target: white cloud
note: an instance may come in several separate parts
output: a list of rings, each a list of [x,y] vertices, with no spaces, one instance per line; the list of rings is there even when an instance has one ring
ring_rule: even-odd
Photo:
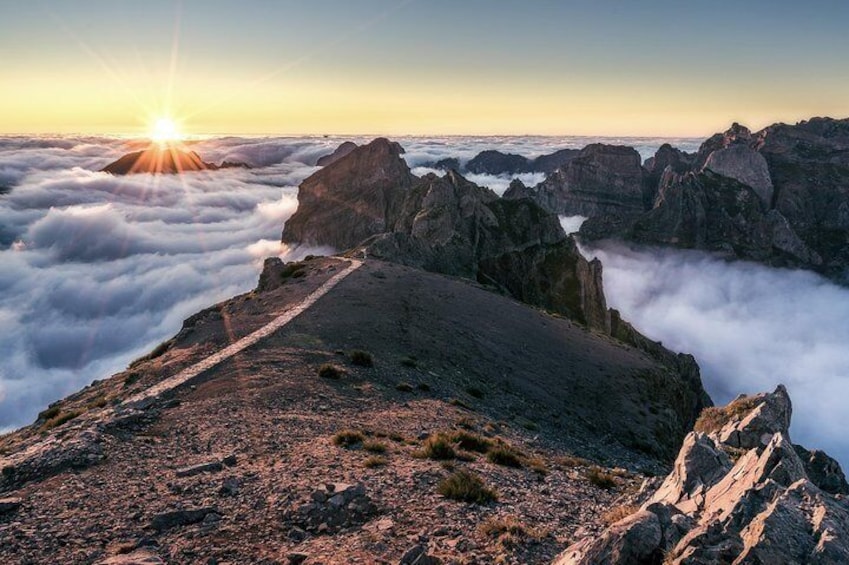
[[[674,350],[692,353],[701,365],[704,385],[717,403],[726,403],[740,393],[770,391],[781,382],[787,386],[794,404],[792,439],[809,447],[823,448],[845,462],[849,461],[849,440],[845,433],[845,400],[849,394],[849,289],[839,287],[810,272],[775,269],[747,262],[728,262],[704,253],[629,247],[619,244],[606,243],[598,247],[583,250],[587,255],[599,257],[603,263],[605,288],[608,304],[617,309],[641,331]]]

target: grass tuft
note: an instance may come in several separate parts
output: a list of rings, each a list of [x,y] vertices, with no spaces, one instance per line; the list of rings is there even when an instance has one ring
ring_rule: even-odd
[[[353,447],[364,442],[364,437],[362,433],[356,430],[349,429],[338,432],[334,435],[332,440],[334,445],[347,448]]]
[[[753,409],[757,404],[754,398],[749,397],[745,397],[736,400],[724,407],[707,407],[703,409],[694,425],[694,430],[703,433],[711,433],[720,430],[727,423],[731,420],[742,416]]]
[[[616,486],[616,482],[614,476],[606,472],[600,468],[594,466],[587,471],[585,475],[589,482],[595,486],[604,490],[609,490]]]
[[[49,430],[57,427],[77,417],[84,412],[81,410],[71,410],[66,412],[60,411],[41,425],[41,431]]]
[[[363,442],[363,449],[369,452],[379,454],[385,453],[387,450],[387,446],[380,442],[371,440]]]
[[[374,363],[372,355],[368,352],[361,350],[352,350],[349,354],[350,359],[352,364],[363,367],[373,367]]]
[[[493,445],[492,441],[479,435],[465,431],[455,431],[450,434],[449,439],[461,449],[481,453],[486,453]]]
[[[522,468],[522,455],[512,447],[506,444],[499,443],[493,446],[487,453],[487,460],[492,463],[503,466],[515,468]]]
[[[388,464],[388,460],[384,457],[377,455],[372,455],[366,459],[364,463],[364,467],[370,469],[384,466]]]
[[[458,470],[439,483],[437,488],[438,493],[449,499],[478,504],[484,504],[498,499],[496,491],[486,486],[483,480],[477,475],[465,470]]]
[[[335,380],[339,380],[345,375],[345,371],[341,368],[336,365],[330,363],[326,363],[319,366],[318,373],[319,377],[327,379]]]
[[[639,510],[639,507],[635,505],[621,505],[613,508],[603,514],[602,519],[606,525],[611,525],[635,513]]]
[[[449,438],[445,434],[438,434],[432,435],[423,443],[422,455],[427,458],[435,460],[447,460],[454,459],[456,454]]]
[[[482,524],[478,528],[478,532],[483,536],[496,539],[498,544],[505,548],[511,548],[530,541],[538,541],[542,539],[546,536],[546,532],[529,526],[520,520],[516,516],[508,515],[506,516],[494,516],[489,518]]]

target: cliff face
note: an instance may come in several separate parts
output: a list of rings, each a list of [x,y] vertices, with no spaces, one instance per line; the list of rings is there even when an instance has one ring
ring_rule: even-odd
[[[646,493],[647,500],[633,513],[614,524],[600,536],[582,540],[571,547],[556,561],[556,565],[641,564],[667,563],[671,564],[758,563],[812,563],[833,564],[849,562],[849,509],[843,496],[849,489],[839,465],[822,452],[812,452],[791,443],[789,435],[791,405],[786,390],[780,385],[774,393],[739,398],[725,407],[706,410],[684,442],[673,469],[656,491]]]
[[[607,330],[608,324],[599,266],[591,266],[579,253],[573,240],[565,235],[556,217],[529,200],[501,200],[491,190],[476,185],[452,170],[442,177],[431,174],[421,178],[413,176],[401,158],[401,147],[386,140],[379,139],[355,150],[304,181],[299,189],[299,209],[284,227],[283,241],[332,246],[341,250],[354,248],[353,255],[363,254],[436,272],[469,278],[498,288],[525,302],[546,308],[603,331]]]
[[[696,158],[694,171],[681,174],[667,168],[661,179],[657,198],[652,209],[625,230],[625,237],[638,241],[729,252],[733,256],[760,261],[774,265],[812,268],[841,281],[849,259],[849,120],[815,119],[792,126],[782,124],[771,126],[754,134],[737,123],[725,133],[715,135],[703,144]]]
[[[401,156],[403,149],[397,144],[381,138],[365,146],[357,148],[311,176],[299,186],[299,208],[286,223],[282,238],[283,242],[330,246],[339,249],[349,249],[372,235],[392,230],[406,194],[415,179]]]
[[[580,153],[554,172],[540,185],[522,190],[518,186],[504,195],[508,198],[529,197],[545,209],[556,214],[579,215],[590,217],[612,214],[619,215],[639,214],[644,210],[645,172],[642,168],[639,152],[629,147],[594,144],[586,147]]]
[[[633,149],[604,146],[590,146],[534,188],[514,183],[504,196],[508,198],[531,198],[546,210],[563,215],[588,216],[579,233],[586,239],[619,238],[645,243],[723,252],[730,256],[758,261],[773,265],[812,269],[843,283],[849,282],[849,120],[815,118],[795,125],[775,124],[755,133],[738,124],[707,139],[696,154],[685,153],[665,144],[641,167]]]

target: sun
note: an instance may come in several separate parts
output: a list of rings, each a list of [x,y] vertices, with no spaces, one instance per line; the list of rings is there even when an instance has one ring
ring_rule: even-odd
[[[151,140],[162,145],[179,142],[183,137],[176,122],[172,119],[167,117],[160,117],[155,120],[150,130],[149,136]]]

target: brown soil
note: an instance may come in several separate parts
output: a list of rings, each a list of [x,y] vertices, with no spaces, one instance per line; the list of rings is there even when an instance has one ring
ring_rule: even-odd
[[[306,563],[397,563],[406,551],[420,543],[448,563],[545,563],[569,544],[579,529],[584,533],[604,527],[604,513],[633,494],[643,478],[636,473],[661,470],[663,466],[628,443],[628,430],[652,426],[655,417],[645,399],[644,384],[669,378],[668,371],[637,350],[464,281],[370,260],[283,329],[216,367],[149,410],[149,417],[130,427],[108,427],[109,407],[264,325],[348,264],[337,259],[321,258],[305,262],[302,276],[282,278],[280,287],[237,297],[194,318],[159,357],[137,363],[131,370],[95,384],[57,405],[59,411],[82,411],[82,416],[46,431],[43,422],[0,439],[0,453],[13,454],[48,433],[76,434],[75,426],[100,423],[105,460],[85,469],[65,470],[1,494],[23,499],[19,509],[0,515],[0,563],[92,563],[145,546],[167,563],[287,563],[306,553]],[[326,531],[303,529],[297,510],[327,483],[361,484],[377,510],[353,523]],[[422,458],[422,445],[429,434],[465,430],[518,450],[521,468],[494,465],[484,454],[455,447],[459,457],[445,462]],[[472,470],[497,492],[498,501],[480,505],[446,499],[437,492],[438,483],[459,468]],[[165,528],[151,528],[153,517],[173,509],[204,509],[202,522]],[[386,448],[341,447],[334,444],[333,435],[349,428]],[[615,486],[608,491],[587,479],[594,465],[629,468],[613,471]],[[178,475],[176,470],[232,456],[236,458],[205,472]],[[369,352],[374,367],[352,364],[351,350]],[[339,380],[317,376],[324,363],[343,369]],[[500,521],[513,524],[510,535],[497,533]]]

